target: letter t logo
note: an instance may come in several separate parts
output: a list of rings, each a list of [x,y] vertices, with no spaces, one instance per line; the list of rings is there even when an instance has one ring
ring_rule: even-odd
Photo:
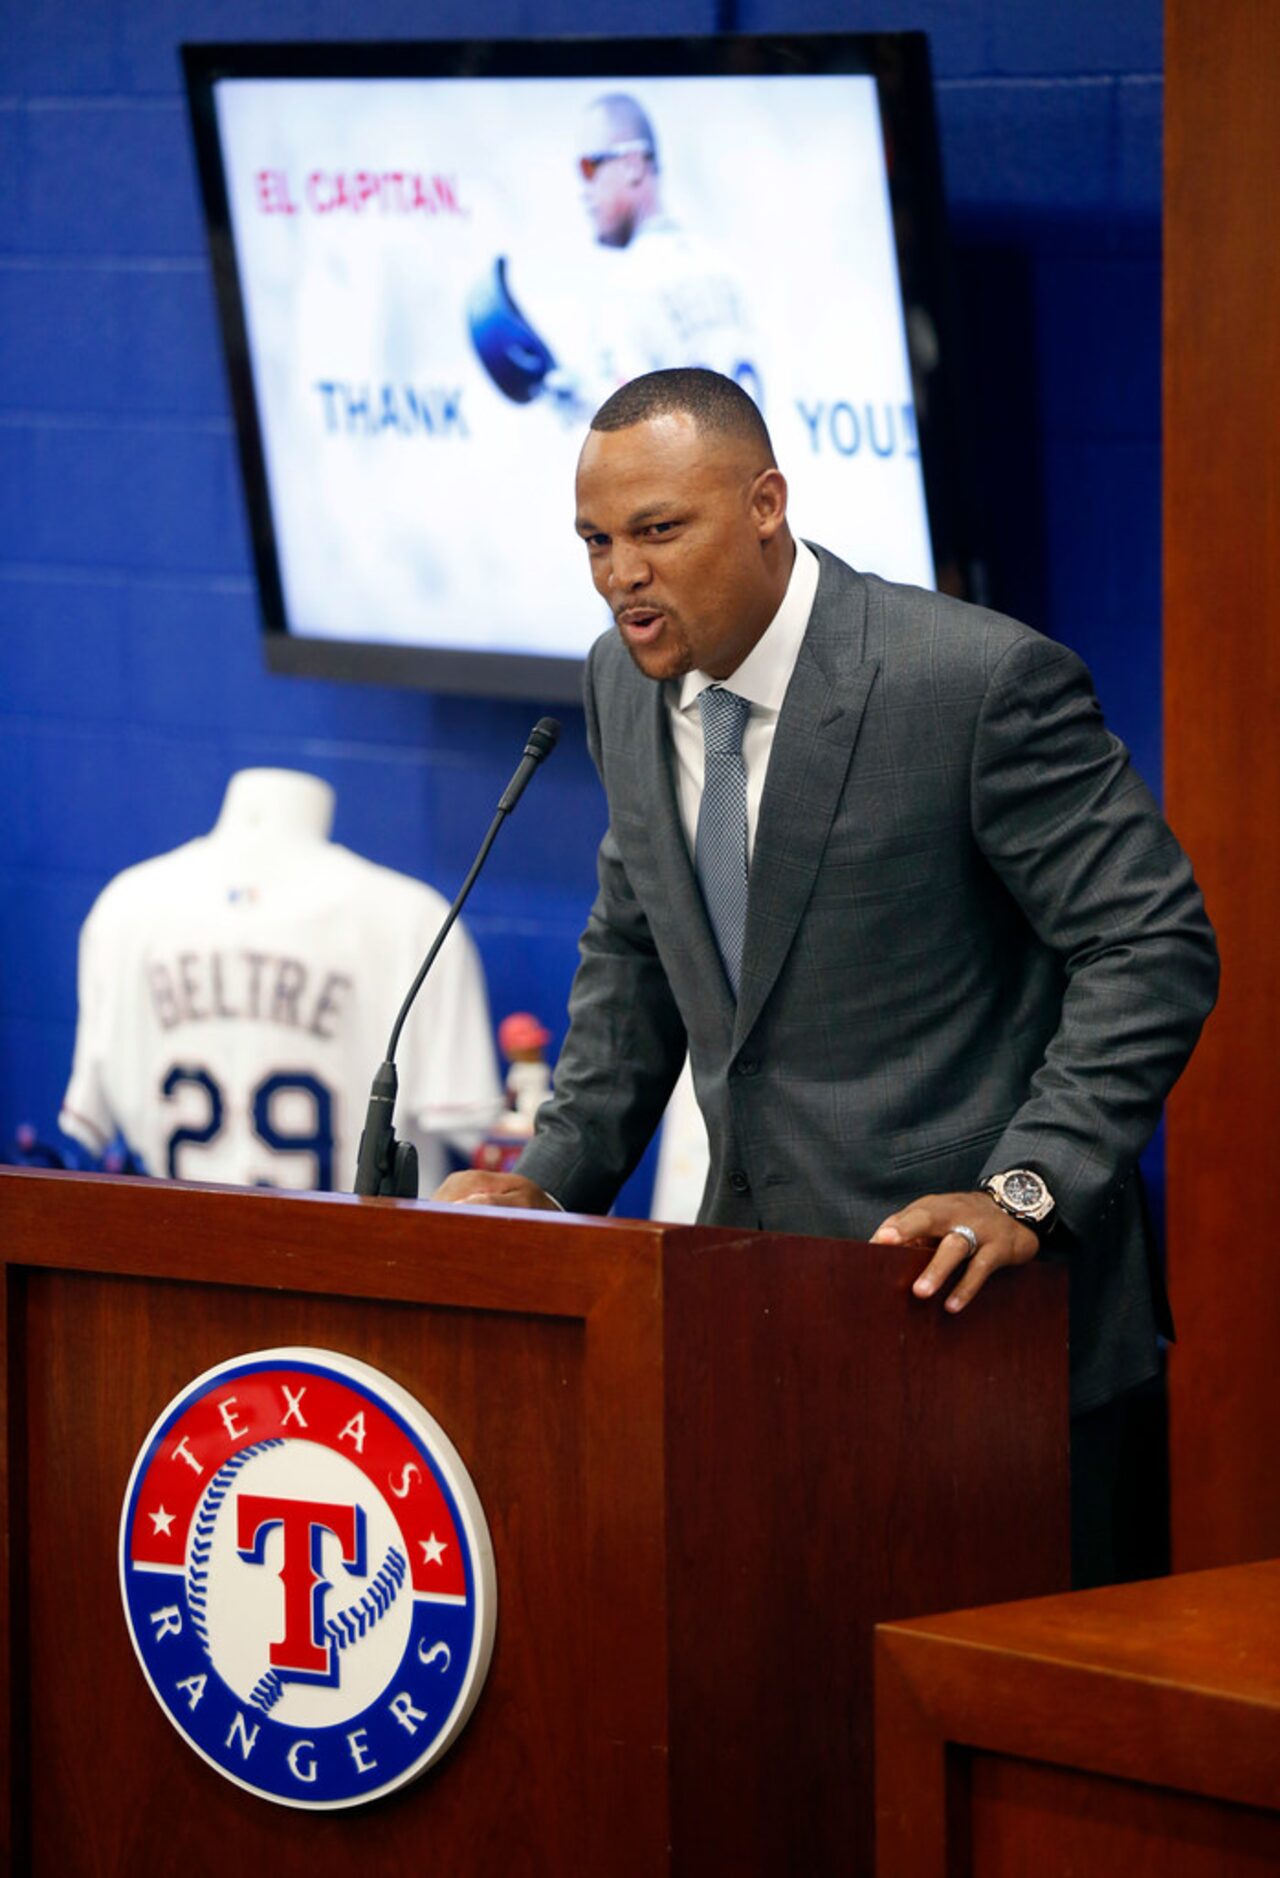
[[[264,1564],[267,1536],[278,1526],[282,1535],[282,1560],[279,1575],[284,1591],[284,1636],[269,1647],[269,1663],[284,1679],[330,1683],[337,1681],[335,1653],[324,1635],[324,1601],[330,1586],[320,1571],[323,1533],[330,1532],[339,1540],[343,1565],[351,1576],[366,1575],[365,1516],[360,1506],[331,1504],[241,1493],[237,1503],[237,1548],[245,1563]]]

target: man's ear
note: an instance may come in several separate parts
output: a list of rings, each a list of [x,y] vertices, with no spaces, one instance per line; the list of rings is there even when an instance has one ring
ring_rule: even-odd
[[[770,543],[786,523],[787,485],[782,473],[774,466],[758,474],[751,492],[750,503],[753,521],[762,546]]]

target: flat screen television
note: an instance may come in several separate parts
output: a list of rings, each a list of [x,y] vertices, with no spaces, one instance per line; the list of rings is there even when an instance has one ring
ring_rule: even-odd
[[[659,366],[705,364],[734,376],[760,403],[789,483],[792,526],[859,566],[893,578],[964,591],[966,558],[944,298],[942,204],[926,44],[921,34],[683,40],[188,46],[183,56],[245,484],[269,665],[281,670],[549,700],[577,696],[582,656],[607,621],[573,528],[573,467],[592,411],[620,382]]]

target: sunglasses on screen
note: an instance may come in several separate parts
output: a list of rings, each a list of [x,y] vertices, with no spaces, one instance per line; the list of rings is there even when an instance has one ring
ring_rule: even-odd
[[[653,154],[652,146],[644,140],[631,140],[618,143],[601,152],[583,155],[578,158],[578,167],[584,180],[590,182],[604,163],[624,155],[639,152],[651,158]]]

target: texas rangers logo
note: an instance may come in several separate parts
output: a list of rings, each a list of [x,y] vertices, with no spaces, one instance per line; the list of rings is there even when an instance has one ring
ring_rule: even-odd
[[[345,1808],[380,1797],[422,1773],[458,1737],[477,1699],[491,1658],[496,1612],[496,1588],[488,1529],[474,1488],[453,1446],[429,1414],[390,1378],[356,1361],[324,1350],[286,1348],[253,1353],[218,1366],[193,1381],[161,1414],[136,1461],[125,1498],[120,1537],[121,1590],[134,1647],[155,1695],[178,1730],[219,1773],[267,1799],[301,1808]]]

